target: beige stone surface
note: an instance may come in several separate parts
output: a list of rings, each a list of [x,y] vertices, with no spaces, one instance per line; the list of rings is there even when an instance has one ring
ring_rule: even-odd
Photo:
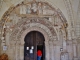
[[[30,8],[30,6],[35,0],[0,0],[0,55],[4,53],[5,53],[9,56],[9,60],[23,60],[24,58],[24,38],[28,32],[33,31],[38,31],[42,33],[44,35],[45,39],[45,49],[46,53],[45,58],[47,60],[60,60],[62,55],[63,58],[61,59],[66,60],[67,60],[66,56],[67,58],[68,56],[69,60],[79,60],[80,58],[80,51],[79,53],[80,49],[80,0],[43,0],[45,1],[41,0],[36,0],[36,1],[35,5],[37,6],[34,6]],[[5,50],[3,50],[3,46],[7,46],[7,49]],[[40,2],[41,4],[42,5],[36,5],[37,2]],[[59,50],[62,48],[62,51]],[[66,53],[68,53],[67,57],[66,54]],[[10,15],[7,15],[8,14]]]

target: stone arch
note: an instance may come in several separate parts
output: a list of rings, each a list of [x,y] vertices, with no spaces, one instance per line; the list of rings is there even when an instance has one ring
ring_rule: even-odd
[[[13,39],[17,36],[19,39],[20,36],[23,32],[24,31],[29,28],[31,27],[32,28],[36,26],[37,27],[44,29],[48,34],[50,39],[52,40],[54,37],[55,35],[56,37],[56,33],[53,27],[52,25],[51,27],[51,23],[48,21],[46,20],[48,19],[42,18],[26,18],[22,20],[17,24],[14,26],[16,26],[13,30],[10,37],[11,39],[9,40],[14,40],[12,39],[16,40],[18,39]],[[24,20],[24,21],[23,22],[23,20]],[[31,22],[28,22],[29,21]]]
[[[53,7],[48,3],[47,2],[40,2],[40,3],[48,5],[51,8],[51,11],[54,11],[54,14],[51,15],[53,17],[53,16],[55,17],[55,16],[58,16],[62,23],[64,25],[62,26],[63,30],[66,32],[65,30],[67,27],[68,24],[67,24],[66,18],[64,16],[60,10],[60,9],[56,9]],[[14,10],[20,6],[20,5],[26,5],[23,2],[19,4],[17,4],[16,6],[11,7],[4,14],[1,20],[1,25],[4,26],[7,22],[10,22],[8,21],[9,16],[10,16],[11,12],[13,12]],[[31,2],[29,4],[33,3],[33,1]],[[28,17],[28,15],[23,17]],[[39,3],[39,2],[36,2],[36,3]],[[48,17],[51,17],[48,15]],[[32,16],[32,17],[35,17],[35,16]],[[46,17],[46,16],[43,16],[43,17]],[[37,16],[38,17],[38,16]],[[3,27],[2,27],[3,28]],[[3,30],[3,29],[2,30]]]
[[[55,7],[55,8],[47,2],[45,2],[39,1],[43,4],[46,4],[47,5],[54,11],[55,15],[59,15],[60,18],[64,24],[65,27],[67,27],[67,21],[60,9]],[[7,19],[9,18],[7,18],[11,13],[12,12],[21,5],[25,5],[23,4],[24,0],[23,2],[18,4],[15,6],[11,6],[3,15],[1,19],[1,21],[3,24],[2,25],[7,22]],[[30,2],[29,2],[26,4],[30,3],[30,4],[34,2],[32,1]]]
[[[45,38],[46,52],[48,52],[46,55],[46,60],[51,60],[52,57],[53,59],[53,50],[52,50],[54,43],[53,44],[54,40],[57,42],[56,39],[57,41],[57,33],[55,32],[59,32],[55,30],[60,29],[63,31],[63,32],[66,37],[66,34],[67,22],[64,16],[60,10],[58,9],[56,9],[47,3],[44,2],[39,2],[43,4],[44,4],[43,6],[45,5],[46,6],[50,8],[50,10],[49,10],[48,9],[44,11],[48,11],[53,11],[48,14],[43,13],[42,15],[36,13],[24,14],[16,14],[15,12],[18,7],[25,4],[21,3],[17,5],[14,7],[12,7],[6,12],[4,14],[1,21],[2,21],[3,31],[4,33],[5,32],[3,35],[8,32],[10,33],[9,37],[10,45],[11,47],[8,49],[12,49],[12,50],[14,54],[15,56],[13,57],[12,57],[12,56],[13,54],[11,53],[10,52],[11,57],[10,55],[11,59],[16,60],[23,60],[23,55],[24,57],[23,53],[24,45],[24,38],[27,33],[34,30],[41,32],[44,36]],[[9,17],[11,17],[11,13],[14,18],[14,19],[11,20],[13,20],[11,23],[9,19],[12,19]],[[19,21],[15,24],[13,24],[13,21],[16,20],[14,21],[18,20]],[[10,26],[8,29],[7,24],[8,22],[10,25]],[[59,23],[61,22],[60,26],[57,21],[61,21]],[[7,30],[8,31],[5,31],[4,31],[5,27],[5,25]],[[55,20],[57,25],[54,24],[54,20]],[[31,4],[34,2],[32,2],[28,3]],[[15,17],[19,18],[17,19],[15,19]],[[35,3],[40,3],[38,2],[36,2]],[[12,29],[12,31],[9,30]],[[66,39],[67,38],[63,39],[66,40]],[[57,45],[57,43],[54,44]],[[16,50],[16,52],[13,51]],[[19,58],[16,57],[19,56]],[[13,14],[14,12],[14,16]],[[5,37],[4,35],[3,37]],[[14,25],[11,25],[12,24]]]
[[[22,35],[20,41],[21,39],[22,44],[21,42],[22,47],[24,44],[24,39],[26,35],[27,34],[31,31],[38,31],[43,34],[43,35],[45,39],[45,48],[46,52],[47,52],[45,57],[46,60],[48,60],[50,56],[49,55],[49,54],[47,54],[48,52],[49,53],[48,45],[49,47],[48,43],[49,39],[49,37],[47,33],[41,28],[37,27],[34,27],[30,28],[24,31]],[[22,60],[24,56],[23,55],[23,54],[20,55],[20,56]],[[20,50],[23,51],[24,51],[24,47],[23,49]],[[23,52],[19,52],[21,53]]]
[[[31,31],[38,31],[41,32],[44,35],[44,38],[45,38],[45,46],[47,46],[45,47],[46,48],[46,52],[49,52],[48,46],[49,47],[49,42],[52,41],[56,39],[57,40],[57,37],[54,29],[49,21],[47,21],[47,19],[44,18],[26,18],[20,21],[18,24],[16,24],[16,27],[13,30],[10,36],[10,43],[11,43],[11,48],[12,46],[15,47],[15,46],[13,46],[15,44],[17,46],[21,47],[19,48],[20,50],[17,50],[17,48],[16,48],[16,51],[20,51],[20,55],[19,55],[20,59],[23,59],[23,56],[25,56],[23,55],[24,47],[23,46],[24,46],[24,38],[27,33]],[[48,54],[46,53],[46,56],[45,57],[46,57],[46,59],[49,59],[50,56],[49,56],[49,53]],[[19,54],[19,53],[15,53],[15,56],[16,54]],[[18,60],[19,58],[14,58]],[[44,23],[42,23],[43,21]],[[27,22],[30,21],[30,22]],[[46,23],[44,24],[44,23]],[[11,43],[11,42],[13,42]],[[12,44],[12,43],[14,43]],[[20,44],[18,45],[18,44]],[[24,20],[24,21],[23,21]],[[48,57],[47,57],[48,56]]]

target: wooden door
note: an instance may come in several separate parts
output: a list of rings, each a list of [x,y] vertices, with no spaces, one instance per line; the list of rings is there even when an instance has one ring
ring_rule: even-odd
[[[45,55],[44,51],[45,53],[44,40],[45,40],[44,37],[40,32],[36,31],[32,31],[28,33],[25,37],[24,42],[25,40],[24,49],[24,60],[37,60],[37,50],[40,49],[41,49],[42,53],[42,57],[41,60],[44,60],[44,55]]]

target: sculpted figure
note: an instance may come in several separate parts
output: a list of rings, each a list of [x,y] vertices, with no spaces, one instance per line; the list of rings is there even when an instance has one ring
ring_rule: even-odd
[[[31,7],[30,3],[27,7],[27,13],[30,14],[31,12]]]
[[[32,8],[31,8],[33,13],[36,13],[37,11],[37,4],[36,3],[32,3]]]
[[[42,14],[42,3],[38,3],[38,13],[41,14]]]

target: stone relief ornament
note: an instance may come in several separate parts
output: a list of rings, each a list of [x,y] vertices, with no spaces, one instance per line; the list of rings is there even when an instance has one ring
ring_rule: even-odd
[[[53,15],[54,13],[54,12],[51,7],[46,4],[48,3],[38,2],[30,2],[32,3],[25,4],[21,4],[20,7],[20,14],[36,14],[41,15],[39,14],[48,15]]]
[[[50,16],[49,15],[54,16],[52,17],[53,19],[51,19],[54,22],[55,25],[57,25],[58,24],[58,26],[60,25],[61,22],[61,25],[63,25],[63,23],[66,23],[66,22],[62,22],[61,19],[60,19],[61,17],[63,18],[62,15],[59,16],[58,12],[47,3],[44,2],[34,2],[33,1],[26,4],[23,3],[21,3],[15,7],[12,7],[9,9],[9,11],[6,12],[3,17],[3,19],[2,20],[5,20],[8,16],[10,20],[12,20],[12,22],[10,22],[10,24],[9,24],[9,22],[6,23],[7,26],[7,23],[8,23],[9,25],[8,26],[10,25],[10,27],[12,27],[12,29],[14,29],[14,27],[16,27],[16,25],[20,20],[21,19],[22,21],[25,21],[23,20],[23,17],[25,18],[26,17],[30,15],[27,15],[27,14],[31,14],[31,15],[37,14],[40,15],[41,14],[45,18],[46,17],[47,20],[46,20],[46,24],[45,21],[44,22],[42,18],[39,18],[39,20],[38,19],[31,19],[31,20],[28,20],[26,18],[27,22],[25,22],[24,24],[27,24],[27,23],[33,23],[34,22],[34,23],[40,23],[46,26],[51,30],[52,33],[54,33],[53,28],[52,26],[53,26],[53,23],[52,22],[50,24],[48,24],[49,21],[48,22]],[[20,11],[19,14],[17,14],[15,13],[13,14],[13,10],[15,12],[17,8]],[[19,15],[23,14],[23,17]],[[19,24],[22,24],[22,22],[19,23]],[[27,15],[27,16],[24,16],[24,15]],[[52,24],[52,26],[49,25]],[[22,29],[25,30],[25,28]],[[18,7],[20,7],[19,9]],[[47,17],[45,15],[47,15]],[[56,15],[55,17],[54,15]],[[13,36],[14,39],[14,36]],[[53,14],[55,14],[53,15]],[[54,19],[54,18],[56,18]],[[19,26],[19,27],[21,27]],[[19,17],[18,16],[19,16]],[[41,19],[42,19],[42,20]],[[45,19],[44,19],[45,20]],[[64,19],[65,20],[65,19]],[[12,25],[11,25],[12,24]],[[17,31],[17,30],[16,31]],[[16,33],[15,33],[16,34]]]
[[[31,30],[29,31],[36,30],[43,32],[44,36],[45,34],[46,41],[48,37],[48,41],[44,42],[46,43],[49,42],[50,44],[49,46],[53,46],[51,44],[53,44],[53,40],[55,41],[59,40],[58,39],[56,32],[58,33],[56,30],[57,27],[58,29],[59,24],[60,23],[65,27],[63,24],[65,23],[66,25],[66,22],[63,22],[62,21],[60,18],[62,17],[62,18],[64,17],[60,14],[61,15],[60,17],[58,12],[57,14],[57,10],[56,10],[49,5],[48,3],[42,2],[35,2],[31,1],[33,2],[28,2],[27,4],[23,3],[21,3],[17,5],[14,7],[9,8],[7,12],[6,11],[2,18],[2,22],[6,24],[7,26],[11,26],[9,27],[13,29],[12,30],[11,33],[9,30],[8,32],[6,30],[6,33],[10,33],[8,37],[9,37],[9,42],[10,48],[9,46],[9,51],[11,50],[12,52],[10,53],[11,57],[11,59],[16,60],[23,60],[23,50],[24,52],[23,48],[24,44],[23,45],[24,41],[23,43],[24,40],[20,38],[24,35],[22,35],[25,30]],[[6,20],[6,19],[8,16],[10,20],[13,20],[10,22]],[[55,25],[56,23],[58,26],[54,26],[53,21],[54,23],[54,20],[55,20]],[[57,19],[59,20],[61,21],[59,22],[57,22]],[[16,11],[17,9],[17,13],[13,13]],[[53,16],[55,15],[59,17],[57,17]],[[54,44],[57,45],[57,42]],[[52,54],[50,51],[50,55]],[[66,20],[64,19],[63,19],[63,21]],[[11,55],[13,54],[16,56]],[[50,59],[45,58],[48,60]],[[52,47],[49,48],[52,49]],[[56,19],[53,19],[55,18],[56,18]],[[46,50],[47,52],[47,49]]]
[[[20,8],[20,14],[26,14],[26,6],[24,5],[23,4]]]
[[[32,13],[36,13],[37,11],[37,3],[32,3],[32,7],[31,10],[32,8]]]
[[[42,9],[42,3],[39,2],[38,5],[38,14],[42,14],[43,10]]]
[[[27,5],[27,9],[26,13],[31,14],[31,4],[29,4]]]
[[[2,5],[4,2],[4,0],[0,0],[0,11],[2,7]]]
[[[69,60],[69,56],[68,52],[62,52],[60,58],[62,60]]]

